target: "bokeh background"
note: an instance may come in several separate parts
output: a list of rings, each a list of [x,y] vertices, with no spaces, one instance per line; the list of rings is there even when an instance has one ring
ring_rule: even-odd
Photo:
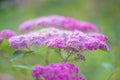
[[[43,16],[55,15],[59,15],[64,16],[76,18],[77,20],[88,21],[93,23],[98,26],[99,29],[101,33],[103,33],[108,36],[109,40],[108,44],[110,48],[109,52],[100,51],[102,50],[93,51],[85,53],[86,55],[86,61],[74,62],[77,66],[78,65],[81,70],[81,73],[85,76],[87,80],[120,80],[120,0],[0,0],[0,30],[7,29],[11,29],[17,31],[18,31],[18,27],[23,21]],[[31,76],[29,71],[25,71],[21,69],[14,68],[9,60],[9,56],[5,55],[6,58],[0,57],[0,80],[34,80]],[[33,55],[35,56],[30,56],[21,60],[20,60],[23,64],[27,64],[31,65],[38,64],[42,64],[42,61],[41,56],[37,56]],[[13,63],[20,64],[22,63],[17,63],[20,61],[17,61]],[[52,56],[54,59],[56,62],[55,56]]]

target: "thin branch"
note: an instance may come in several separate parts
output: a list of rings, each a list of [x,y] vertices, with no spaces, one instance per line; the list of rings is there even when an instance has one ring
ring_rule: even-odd
[[[70,52],[64,61],[65,62],[69,61],[68,60],[71,55],[71,54]]]
[[[62,60],[63,62],[64,60],[64,59],[61,54],[61,49],[59,47],[59,53],[60,57]]]
[[[50,54],[48,50],[46,53],[46,56],[45,61],[46,65],[49,64],[49,54]]]

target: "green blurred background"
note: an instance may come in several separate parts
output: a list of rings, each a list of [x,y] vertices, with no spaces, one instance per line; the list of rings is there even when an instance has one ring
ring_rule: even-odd
[[[17,31],[19,24],[26,20],[43,16],[54,15],[58,15],[76,18],[77,20],[88,21],[93,23],[98,26],[101,33],[103,33],[108,36],[109,40],[108,44],[110,48],[110,50],[109,52],[105,52],[100,50],[96,51],[93,51],[85,53],[86,57],[86,61],[74,62],[77,66],[78,65],[81,70],[81,71],[86,78],[88,80],[120,80],[120,33],[120,0],[0,0],[0,30],[7,29],[12,29]],[[24,72],[24,70],[20,70],[12,67],[11,62],[9,62],[9,55],[7,59],[0,57],[0,80],[34,80],[31,76],[29,70],[28,72]],[[28,62],[29,65],[38,64],[42,64],[42,60],[40,56],[37,56],[33,55],[35,56],[30,56],[26,58],[22,61],[20,62]],[[10,79],[3,79],[3,77],[7,77],[6,76]],[[55,56],[51,56],[55,59]],[[28,75],[24,75],[28,73],[30,74]],[[18,61],[14,62],[17,63],[17,62]],[[34,60],[32,59],[35,58]],[[22,74],[20,73],[23,72]]]

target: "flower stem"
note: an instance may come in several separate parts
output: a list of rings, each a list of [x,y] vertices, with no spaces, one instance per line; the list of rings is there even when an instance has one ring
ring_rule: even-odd
[[[60,57],[64,63],[64,59],[61,54],[61,49],[59,47],[59,53]]]
[[[64,61],[65,62],[67,62],[69,58],[71,55],[71,53],[69,53]]]
[[[46,53],[45,61],[46,65],[49,64],[49,54],[50,54],[48,50]]]

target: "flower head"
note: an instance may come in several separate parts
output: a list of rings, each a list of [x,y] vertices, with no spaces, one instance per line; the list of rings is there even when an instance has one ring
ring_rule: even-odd
[[[8,39],[14,36],[16,36],[16,33],[14,31],[6,29],[6,30],[1,31],[1,33],[0,33],[2,37]]]
[[[67,48],[68,47],[74,48],[80,51],[81,50],[93,50],[102,49],[106,51],[108,51],[108,46],[106,44],[106,40],[105,42],[103,37],[102,39],[97,37],[97,38],[90,35],[88,34],[90,33],[86,34],[85,33],[78,31],[74,31],[73,33],[69,35],[67,40],[66,41]]]
[[[73,49],[73,47],[75,51],[88,50],[93,50],[102,49],[107,51],[108,50],[108,46],[106,44],[107,40],[106,40],[105,36],[103,37],[102,38],[100,34],[96,34],[99,36],[95,37],[90,34],[92,33],[88,34],[90,33],[86,33],[79,31],[70,31],[58,29],[52,28],[45,28],[47,29],[43,29],[36,31],[35,31],[25,34],[13,37],[9,39],[10,44],[14,49],[19,48],[31,45],[32,44],[34,44],[38,46],[44,45],[57,48],[66,49],[66,48],[69,49]]]
[[[21,29],[19,30],[28,30],[32,29],[35,25],[35,21],[33,20],[29,20],[27,21],[22,23],[19,28]]]
[[[50,38],[52,39],[48,39],[46,42],[46,45],[49,46],[59,48],[64,48],[65,46],[65,42],[64,38]]]
[[[19,48],[26,47],[30,42],[30,40],[24,35],[18,35],[20,36],[16,36],[9,39],[10,46],[12,46],[12,48],[18,49]]]
[[[71,63],[59,63],[57,64],[50,64],[46,66],[35,66],[33,69],[32,76],[39,79],[43,79],[42,78],[46,80],[85,80],[85,79],[82,75],[81,77],[80,71],[78,67]]]
[[[63,29],[66,29],[64,28],[71,30],[78,30],[88,32],[88,31],[92,31],[97,32],[98,31],[97,27],[93,24],[89,22],[86,22],[78,21],[72,18],[60,16],[55,16],[57,15],[53,16],[46,16],[30,20],[26,21],[21,24],[19,28],[21,28],[19,29],[25,31],[30,30],[34,27],[40,26],[47,27],[55,27]]]
[[[88,35],[92,37],[100,40],[106,42],[108,41],[108,39],[105,35],[98,33],[89,33]]]

